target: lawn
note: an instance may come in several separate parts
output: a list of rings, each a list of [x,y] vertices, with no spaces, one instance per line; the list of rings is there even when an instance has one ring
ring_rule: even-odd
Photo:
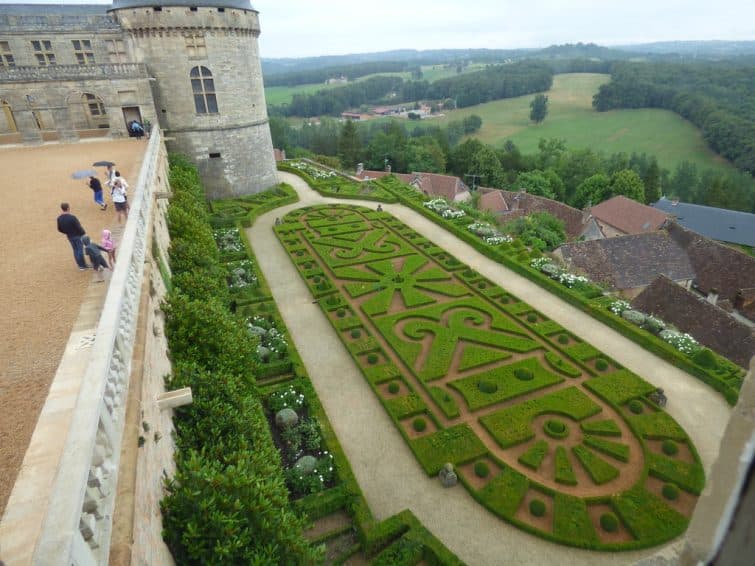
[[[704,169],[711,168],[721,172],[734,172],[735,168],[710,150],[705,143],[699,130],[692,124],[670,111],[657,109],[617,110],[599,113],[592,109],[591,102],[600,85],[610,80],[607,74],[563,74],[555,76],[552,89],[547,93],[550,103],[549,114],[543,123],[536,125],[529,120],[529,105],[533,95],[501,100],[448,112],[446,117],[437,119],[432,123],[442,125],[452,120],[459,120],[471,114],[478,114],[483,119],[483,126],[475,136],[483,142],[501,146],[506,139],[510,139],[525,153],[535,153],[540,138],[563,138],[569,148],[587,148],[608,153],[621,152],[647,153],[657,156],[660,166],[672,170],[682,161],[687,160]]]

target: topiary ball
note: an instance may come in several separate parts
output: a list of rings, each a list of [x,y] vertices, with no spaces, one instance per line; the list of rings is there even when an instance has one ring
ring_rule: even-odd
[[[497,384],[494,383],[488,380],[480,380],[477,384],[478,389],[483,393],[491,394],[496,392],[498,388]]]
[[[537,499],[533,499],[529,504],[529,510],[532,515],[536,517],[540,517],[544,516],[546,511],[546,507],[545,503],[541,500]]]
[[[702,348],[693,356],[693,360],[699,365],[705,368],[711,369],[717,367],[717,364],[715,356],[711,350],[707,348]]]
[[[602,529],[607,532],[615,532],[618,528],[619,524],[618,519],[614,513],[607,512],[601,515],[600,518],[600,524]]]
[[[526,320],[531,323],[535,322],[537,319],[537,315],[533,313],[531,313],[527,315]]]
[[[558,439],[567,437],[569,432],[567,425],[563,422],[559,420],[554,419],[550,419],[545,422],[544,426],[544,430],[547,435]]]
[[[417,432],[422,432],[426,429],[427,425],[427,424],[426,420],[422,417],[418,417],[413,420],[412,425],[413,429]]]
[[[631,412],[635,414],[641,414],[643,411],[643,403],[637,399],[633,399],[628,403],[628,407]]]
[[[485,289],[487,286],[488,285],[484,282],[479,282],[477,286],[478,286],[479,289]]]
[[[673,501],[677,499],[679,495],[679,490],[674,484],[668,483],[663,485],[662,491],[662,495],[668,500]]]
[[[662,447],[662,452],[668,456],[675,456],[678,452],[678,446],[673,440],[667,439],[662,442],[661,449]]]
[[[569,338],[568,335],[564,334],[562,334],[558,336],[558,342],[561,344],[566,344],[569,342]]]
[[[503,304],[507,304],[511,301],[510,300],[508,296],[503,296],[500,300],[501,303]]]
[[[376,354],[372,353],[367,355],[367,362],[372,365],[373,365],[378,362],[378,357]]]
[[[488,476],[490,472],[489,466],[485,461],[480,461],[474,464],[474,472],[476,476],[480,478],[484,478]]]
[[[352,338],[356,339],[361,337],[361,330],[359,329],[353,329],[350,334]]]
[[[524,368],[517,368],[514,372],[515,377],[523,381],[527,381],[532,380],[534,376],[532,371],[528,369]]]
[[[597,370],[601,371],[605,371],[608,367],[608,363],[605,359],[600,358],[595,362],[595,366]]]
[[[393,394],[397,394],[400,390],[400,386],[398,382],[394,381],[389,384],[388,389],[389,393]]]
[[[346,314],[346,311],[343,309],[338,309],[336,314],[339,318],[343,318]]]

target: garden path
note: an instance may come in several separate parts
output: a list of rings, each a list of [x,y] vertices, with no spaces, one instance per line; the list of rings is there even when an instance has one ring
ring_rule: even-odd
[[[280,179],[296,188],[301,202],[276,209],[260,217],[247,232],[256,256],[294,341],[306,365],[313,384],[325,408],[373,513],[380,520],[407,508],[411,509],[424,525],[464,561],[470,564],[499,564],[503,562],[534,564],[544,563],[613,565],[632,563],[643,558],[657,555],[672,558],[679,549],[682,541],[644,551],[620,553],[598,553],[558,545],[528,534],[490,514],[462,488],[445,490],[436,479],[427,477],[318,306],[272,231],[273,220],[297,208],[319,204],[346,202],[374,208],[374,202],[323,198],[296,175],[279,173]],[[731,410],[722,397],[698,380],[659,358],[524,278],[489,259],[418,213],[399,205],[383,205],[386,210],[469,265],[483,275],[532,305],[547,316],[600,349],[626,367],[664,389],[669,399],[667,410],[689,433],[696,445],[707,473],[718,452],[718,447]]]

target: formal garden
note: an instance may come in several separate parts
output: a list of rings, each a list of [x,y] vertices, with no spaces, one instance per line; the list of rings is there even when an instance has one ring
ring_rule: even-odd
[[[497,516],[529,532],[563,544],[591,549],[620,550],[650,547],[670,540],[683,532],[705,482],[701,462],[688,435],[660,405],[655,387],[499,286],[490,281],[389,214],[345,203],[301,208],[284,216],[275,231],[301,276],[428,476],[448,472],[446,464],[453,464],[453,473],[477,501]]]

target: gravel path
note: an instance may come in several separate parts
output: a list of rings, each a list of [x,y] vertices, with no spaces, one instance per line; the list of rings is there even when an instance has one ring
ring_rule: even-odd
[[[68,240],[55,229],[60,201],[67,201],[92,239],[99,242],[102,228],[112,228],[116,222],[112,204],[103,212],[93,203],[92,191],[70,176],[73,171],[88,168],[95,160],[106,159],[114,161],[129,182],[136,181],[145,145],[134,140],[96,141],[73,144],[52,144],[39,147],[0,147],[0,168],[2,172],[3,220],[0,224],[0,238],[3,243],[3,267],[0,271],[0,311],[2,315],[2,330],[0,334],[0,517],[3,512],[40,412],[86,291],[92,279],[92,272],[78,272]]]
[[[376,203],[323,198],[297,176],[279,172],[281,180],[292,185],[300,195],[301,202],[277,209],[260,217],[248,232],[255,253],[283,317],[307,367],[314,386],[327,412],[371,509],[379,520],[409,507],[428,529],[468,564],[523,563],[527,564],[598,565],[629,564],[653,554],[672,558],[682,541],[647,551],[620,553],[589,552],[554,544],[528,534],[490,514],[462,488],[444,490],[436,479],[427,477],[318,306],[312,303],[311,296],[271,229],[274,219],[294,209],[315,204],[345,202],[374,208]],[[630,369],[665,389],[669,399],[668,410],[687,430],[695,442],[707,472],[718,452],[718,447],[731,410],[719,395],[693,377],[654,356],[619,334],[543,290],[533,283],[487,258],[419,214],[400,205],[383,206],[386,210],[493,281],[520,297],[563,326],[591,343]]]

